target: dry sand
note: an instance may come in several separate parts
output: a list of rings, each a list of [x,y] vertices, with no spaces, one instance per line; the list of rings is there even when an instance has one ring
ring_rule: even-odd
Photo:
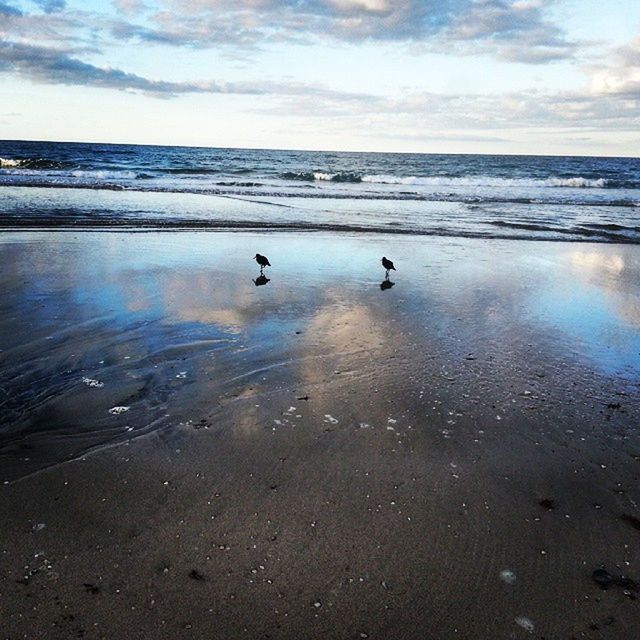
[[[0,388],[4,397],[0,449],[0,638],[219,639],[379,638],[383,639],[638,638],[640,631],[640,532],[639,489],[640,247],[629,246],[301,234],[113,233],[4,234],[0,248],[2,271]],[[266,286],[253,285],[259,269],[250,260],[258,250],[272,261]],[[394,287],[382,291],[381,255],[395,260]],[[592,576],[601,567],[610,575],[602,589]]]

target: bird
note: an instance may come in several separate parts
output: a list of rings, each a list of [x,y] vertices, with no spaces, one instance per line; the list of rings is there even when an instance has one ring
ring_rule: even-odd
[[[260,266],[260,269],[262,273],[263,268],[267,266],[271,266],[271,265],[267,257],[257,253],[254,258],[256,261]]]
[[[381,261],[384,268],[385,267],[387,278],[390,270],[395,270],[395,268],[393,262],[385,257],[384,258],[383,256]]]

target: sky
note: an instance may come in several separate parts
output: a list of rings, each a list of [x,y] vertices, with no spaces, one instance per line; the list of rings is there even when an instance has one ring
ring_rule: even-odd
[[[413,0],[0,0],[0,139],[55,140],[232,147],[414,152],[640,156],[640,4],[639,0]]]

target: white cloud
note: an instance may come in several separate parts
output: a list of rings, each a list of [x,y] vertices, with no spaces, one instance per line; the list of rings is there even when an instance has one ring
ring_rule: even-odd
[[[610,58],[605,65],[591,67],[592,80],[591,89],[596,93],[615,95],[632,99],[640,102],[640,36],[624,46],[614,49]]]

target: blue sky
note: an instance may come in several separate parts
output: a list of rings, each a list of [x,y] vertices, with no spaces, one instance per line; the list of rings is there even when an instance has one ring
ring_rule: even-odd
[[[640,147],[640,2],[636,0],[467,0],[277,0],[0,0],[0,138],[345,150],[612,155],[637,155]]]

